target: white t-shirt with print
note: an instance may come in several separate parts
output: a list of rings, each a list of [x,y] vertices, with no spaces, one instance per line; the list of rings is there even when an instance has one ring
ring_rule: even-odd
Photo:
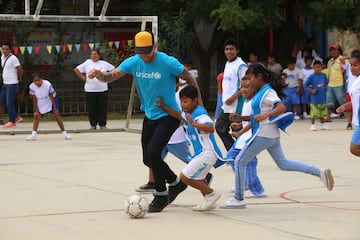
[[[103,92],[108,90],[108,83],[102,82],[96,78],[92,78],[92,79],[88,78],[87,73],[92,69],[98,69],[101,71],[110,71],[114,69],[115,67],[111,64],[103,60],[99,60],[95,62],[90,59],[88,59],[83,63],[79,65],[76,67],[81,73],[85,73],[86,75],[86,81],[84,87],[85,92]]]
[[[296,67],[292,70],[291,70],[287,68],[282,71],[287,74],[287,79],[288,87],[291,88],[298,87],[298,81],[299,79],[303,79],[301,71],[299,68]]]
[[[42,114],[48,113],[48,112],[52,111],[52,103],[49,95],[51,92],[54,98],[56,97],[56,93],[50,82],[46,80],[42,79],[42,83],[40,87],[38,87],[35,83],[31,83],[29,87],[29,93],[30,95],[34,95],[37,99],[37,103],[38,111]]]

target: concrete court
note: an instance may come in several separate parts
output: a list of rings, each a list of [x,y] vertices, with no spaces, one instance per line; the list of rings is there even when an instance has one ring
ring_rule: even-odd
[[[196,239],[215,240],[220,239],[265,240],[355,240],[360,239],[360,159],[351,155],[348,149],[352,131],[345,130],[345,119],[336,119],[329,125],[333,130],[310,132],[308,120],[299,120],[289,128],[290,136],[282,134],[282,144],[285,152],[289,159],[298,159],[318,166],[331,168],[335,179],[335,186],[332,192],[327,191],[317,177],[300,173],[279,171],[266,151],[259,156],[258,172],[269,198],[247,200],[247,208],[240,210],[217,209],[209,212],[193,212],[191,207],[203,200],[200,193],[193,189],[189,188],[161,213],[148,214],[142,219],[130,219],[124,214],[123,203],[127,196],[135,194],[134,189],[147,181],[147,172],[141,161],[140,134],[120,131],[125,125],[124,121],[108,121],[109,131],[89,132],[87,122],[65,122],[65,126],[72,134],[73,140],[65,141],[57,130],[56,122],[40,122],[40,133],[37,141],[29,142],[24,140],[31,129],[31,123],[22,122],[13,130],[0,129],[1,156],[0,163],[0,240],[96,240],[141,239]],[[233,185],[233,173],[227,165],[212,171],[214,175],[213,187],[222,193],[221,203],[231,196],[228,191]],[[167,161],[176,173],[181,171],[184,164],[169,154]],[[138,120],[131,123],[130,127],[140,129],[142,121]],[[153,196],[146,194],[147,198],[150,202]]]

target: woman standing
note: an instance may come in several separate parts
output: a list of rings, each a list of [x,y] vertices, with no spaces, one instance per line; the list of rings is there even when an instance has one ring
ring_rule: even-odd
[[[110,71],[114,69],[113,65],[101,59],[100,51],[97,49],[92,49],[90,55],[90,59],[87,59],[86,61],[74,68],[74,72],[79,78],[85,82],[84,88],[86,95],[86,104],[88,111],[89,120],[91,128],[89,129],[96,129],[98,124],[101,129],[106,129],[107,117],[108,88],[108,83],[101,82],[96,78],[89,78],[87,73],[94,68],[99,69],[102,71]]]

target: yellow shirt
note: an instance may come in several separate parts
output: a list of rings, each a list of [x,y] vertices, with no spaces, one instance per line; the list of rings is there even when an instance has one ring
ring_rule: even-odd
[[[340,55],[339,57],[334,60],[332,57],[330,60],[329,60],[327,65],[328,69],[328,79],[329,81],[328,86],[333,87],[339,87],[344,85],[343,69],[341,66],[340,59],[342,56]]]

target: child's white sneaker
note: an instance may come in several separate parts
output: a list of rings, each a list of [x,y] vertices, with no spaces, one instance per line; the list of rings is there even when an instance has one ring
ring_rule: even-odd
[[[330,169],[321,169],[320,172],[320,179],[324,184],[326,188],[330,191],[333,189],[334,185],[334,180]]]
[[[256,195],[250,192],[249,193],[245,193],[245,198],[266,198],[267,196],[267,194],[265,192],[264,190],[264,192],[257,194]]]
[[[241,209],[246,208],[246,204],[244,200],[238,200],[234,198],[228,200],[219,206],[221,207],[219,208],[226,209]]]
[[[325,124],[321,124],[320,129],[321,130],[330,130],[329,126]]]
[[[216,203],[220,198],[221,197],[220,193],[219,193],[214,190],[213,192],[204,196],[204,202],[198,205],[193,208],[194,211],[205,211],[213,209],[216,207]]]
[[[33,134],[29,136],[25,139],[28,141],[32,141],[36,140],[37,135],[33,135]]]
[[[71,135],[70,135],[65,131],[62,132],[62,133],[64,137],[65,140],[71,140]]]
[[[316,130],[316,125],[315,124],[311,124],[310,129],[312,131],[316,131],[317,129]]]

